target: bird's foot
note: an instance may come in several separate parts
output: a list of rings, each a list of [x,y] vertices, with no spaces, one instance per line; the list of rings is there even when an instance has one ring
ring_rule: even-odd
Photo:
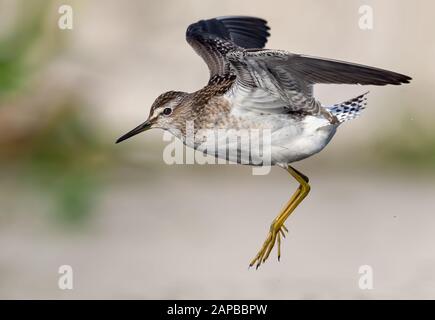
[[[285,238],[285,234],[289,230],[282,224],[279,225],[277,222],[273,222],[271,226],[270,225],[270,230],[268,235],[261,249],[255,257],[250,263],[249,267],[251,267],[255,264],[258,270],[259,266],[267,260],[276,242],[278,243],[278,261],[280,260],[281,250],[281,237]]]

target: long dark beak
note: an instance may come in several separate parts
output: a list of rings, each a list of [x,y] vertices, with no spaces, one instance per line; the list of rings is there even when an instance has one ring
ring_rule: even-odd
[[[117,138],[116,143],[119,143],[129,138],[147,130],[151,128],[151,125],[149,121],[147,119],[147,121],[143,123],[127,133],[122,136],[118,139]]]

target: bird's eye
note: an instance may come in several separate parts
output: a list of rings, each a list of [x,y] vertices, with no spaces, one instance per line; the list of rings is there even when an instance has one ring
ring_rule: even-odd
[[[163,110],[163,114],[166,116],[170,115],[172,113],[172,109],[170,108],[166,108]]]

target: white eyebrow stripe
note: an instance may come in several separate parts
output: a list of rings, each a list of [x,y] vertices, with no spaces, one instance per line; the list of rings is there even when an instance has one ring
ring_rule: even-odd
[[[158,107],[160,108],[156,108],[153,112],[153,113],[150,118],[150,120],[153,119],[157,118],[163,111],[164,109],[164,107]]]

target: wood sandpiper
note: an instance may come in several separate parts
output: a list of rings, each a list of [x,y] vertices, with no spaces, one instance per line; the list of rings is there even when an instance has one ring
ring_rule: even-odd
[[[118,139],[117,143],[151,128],[160,128],[169,131],[187,145],[203,152],[208,153],[197,141],[186,141],[186,122],[193,121],[195,132],[204,129],[213,130],[224,129],[229,131],[223,142],[224,147],[213,150],[212,155],[219,158],[229,158],[225,143],[228,137],[243,129],[269,129],[271,133],[271,165],[283,167],[300,185],[281,212],[273,221],[266,239],[259,252],[249,264],[258,268],[268,258],[273,247],[277,242],[278,260],[281,254],[281,240],[288,231],[284,224],[286,220],[307,195],[311,191],[308,178],[289,164],[304,159],[322,150],[329,142],[341,123],[357,117],[366,105],[366,93],[347,101],[329,106],[320,104],[313,95],[313,85],[319,83],[329,84],[396,85],[409,82],[411,78],[405,75],[377,68],[346,62],[291,53],[283,50],[264,49],[269,33],[269,28],[265,20],[253,17],[229,16],[200,21],[189,26],[186,33],[187,41],[205,62],[210,70],[210,80],[204,88],[192,93],[169,91],[159,96],[152,105],[148,119],[143,123]],[[237,157],[229,160],[245,164],[258,164],[253,158],[241,159],[240,154],[247,146],[239,143]]]

